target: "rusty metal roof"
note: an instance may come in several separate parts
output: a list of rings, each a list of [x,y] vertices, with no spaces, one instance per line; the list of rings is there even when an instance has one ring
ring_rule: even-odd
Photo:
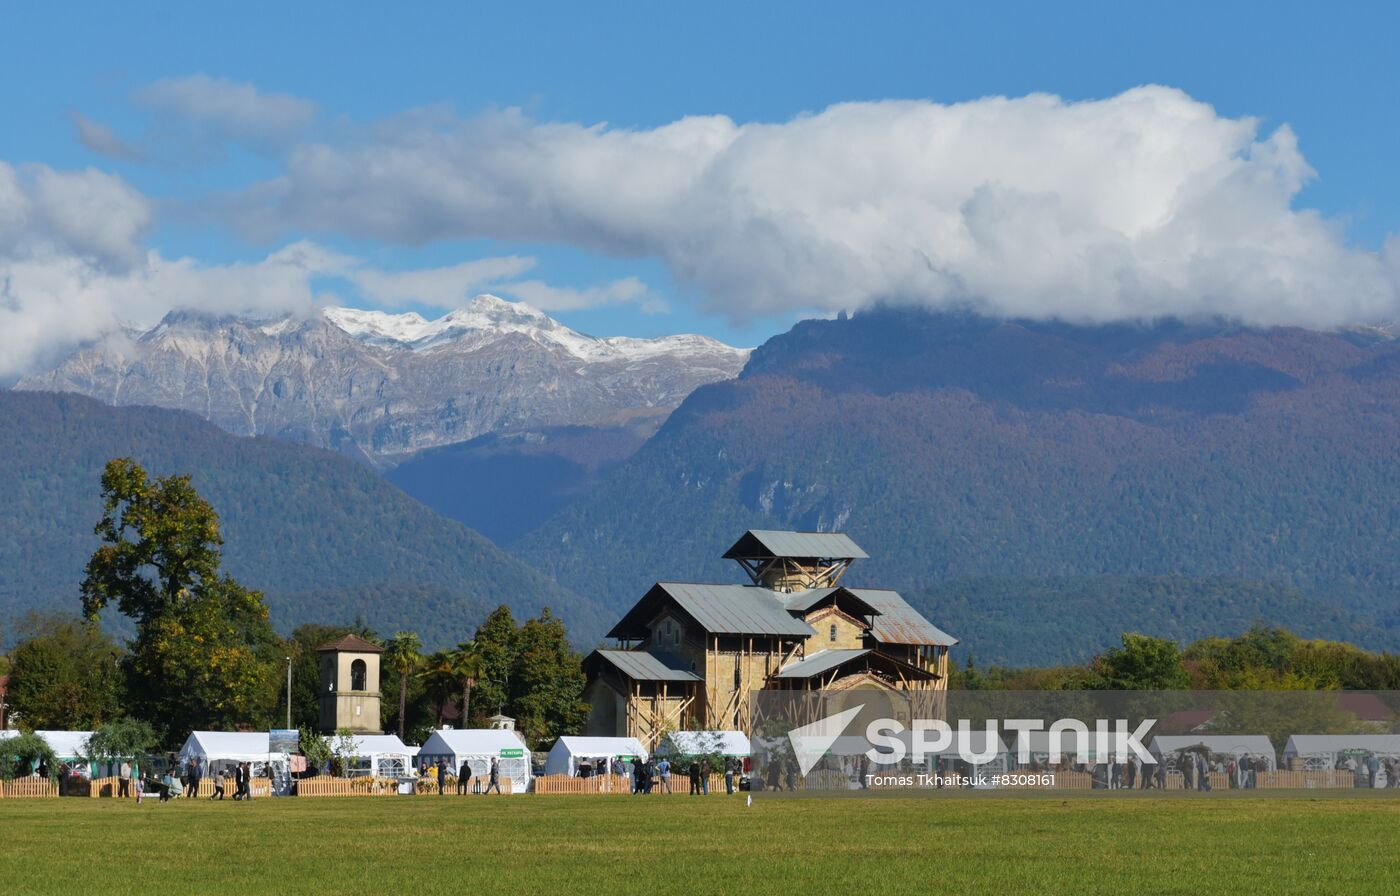
[[[749,530],[722,556],[726,559],[765,557],[818,558],[833,559],[864,559],[869,556],[846,535],[841,533],[801,532],[770,530]]]
[[[872,632],[877,641],[887,644],[910,645],[952,646],[958,643],[957,639],[937,628],[912,607],[896,591],[879,589],[848,589],[879,612],[874,618]]]
[[[700,677],[689,671],[670,668],[657,657],[644,651],[610,650],[598,649],[592,654],[611,664],[629,678],[639,681],[702,681]]]

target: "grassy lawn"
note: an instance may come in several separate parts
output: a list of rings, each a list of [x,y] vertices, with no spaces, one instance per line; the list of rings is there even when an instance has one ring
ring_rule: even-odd
[[[741,796],[703,799],[566,796],[271,799],[246,804],[197,802],[141,805],[110,800],[0,800],[0,879],[7,894],[124,894],[535,894],[872,893],[1355,894],[1400,892],[1396,839],[1400,826],[1400,799],[1253,797],[1066,798],[814,799],[758,798],[746,809]]]

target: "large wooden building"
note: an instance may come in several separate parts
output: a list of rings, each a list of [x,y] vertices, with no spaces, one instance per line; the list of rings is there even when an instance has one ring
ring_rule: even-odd
[[[958,642],[929,622],[892,590],[849,588],[840,583],[850,563],[868,556],[845,534],[750,530],[723,555],[740,563],[752,581],[751,585],[660,582],[650,589],[608,634],[618,648],[596,650],[584,660],[589,682],[585,695],[591,707],[587,735],[636,737],[651,748],[667,731],[695,727],[753,732],[752,697],[759,690],[886,692],[908,711],[928,711],[946,687],[948,648]]]

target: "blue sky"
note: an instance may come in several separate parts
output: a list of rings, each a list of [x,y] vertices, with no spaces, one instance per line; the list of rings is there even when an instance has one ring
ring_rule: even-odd
[[[269,230],[211,210],[211,197],[235,195],[286,172],[288,146],[249,146],[161,119],[135,98],[152,84],[197,75],[308,101],[317,109],[313,136],[299,139],[344,149],[367,142],[365,130],[425,106],[460,122],[518,107],[532,129],[554,123],[646,132],[691,116],[725,116],[735,124],[783,123],[838,103],[906,99],[949,105],[986,97],[1050,93],[1071,102],[1104,100],[1146,83],[1176,88],[1223,119],[1259,118],[1259,142],[1286,123],[1314,176],[1282,194],[1292,211],[1315,210],[1346,249],[1376,253],[1400,221],[1395,49],[1400,15],[1391,4],[1163,4],[1127,10],[1120,4],[981,3],[973,4],[710,3],[685,9],[673,4],[401,4],[374,13],[347,11],[348,3],[240,4],[219,11],[193,4],[38,4],[6,11],[8,39],[0,61],[0,100],[9,120],[0,133],[0,161],[111,172],[150,200],[155,211],[142,243],[169,258],[189,256],[203,264],[252,263],[302,238],[387,271],[443,267],[483,257],[530,255],[538,260],[527,276],[575,291],[637,277],[653,300],[550,311],[578,329],[608,335],[697,331],[753,345],[807,313],[831,313],[807,293],[747,300],[741,295],[749,258],[736,259],[732,280],[712,273],[732,259],[732,248],[690,256],[685,248],[707,234],[677,233],[662,245],[637,236],[645,221],[611,226],[604,211],[588,210],[588,227],[532,218],[496,233],[473,217],[464,237],[453,227],[379,229],[289,212]],[[73,112],[142,147],[144,162],[95,153],[76,139]],[[408,298],[394,306],[441,312]],[[832,246],[850,245],[854,236],[832,233]]]

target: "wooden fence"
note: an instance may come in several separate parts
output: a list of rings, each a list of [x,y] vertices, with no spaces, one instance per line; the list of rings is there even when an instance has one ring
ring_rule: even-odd
[[[341,796],[389,796],[396,795],[398,790],[398,780],[368,777],[351,779],[327,776],[322,776],[298,779],[296,783],[298,797]]]
[[[47,778],[26,777],[15,779],[11,781],[0,781],[0,798],[14,798],[57,797],[59,793],[57,785],[50,782]]]
[[[582,778],[559,774],[533,778],[533,791],[538,794],[596,794],[631,795],[633,787],[633,778],[629,775],[607,775]],[[670,777],[670,794],[689,794],[690,784],[689,775],[673,773]],[[710,793],[725,794],[723,774],[710,775],[708,782]],[[652,795],[668,795],[658,775],[653,782]]]

